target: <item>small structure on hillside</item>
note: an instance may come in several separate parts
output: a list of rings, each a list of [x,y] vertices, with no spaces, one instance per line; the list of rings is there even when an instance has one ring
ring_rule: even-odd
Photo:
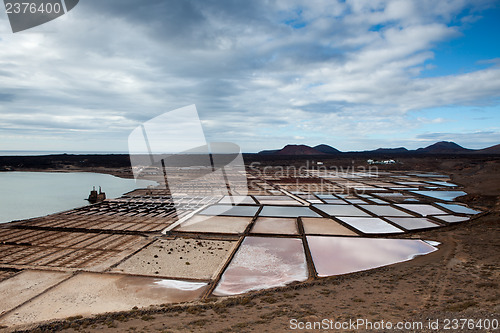
[[[398,163],[396,161],[392,159],[379,161],[371,159],[370,159],[366,161],[368,162],[367,163],[371,165],[376,164],[394,164]]]
[[[103,193],[100,186],[99,187],[99,192],[96,191],[95,186],[94,186],[92,191],[91,191],[87,200],[91,203],[95,203],[103,201],[106,199],[106,195],[104,191]]]

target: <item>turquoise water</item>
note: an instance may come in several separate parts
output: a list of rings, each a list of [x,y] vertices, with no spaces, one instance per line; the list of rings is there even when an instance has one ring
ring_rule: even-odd
[[[140,180],[136,183],[134,179],[125,179],[105,174],[91,173],[9,172],[0,172],[0,223],[46,215],[83,206],[89,204],[86,200],[93,186],[102,188],[108,198],[115,198],[136,188],[144,188],[150,185],[156,185],[155,182]]]

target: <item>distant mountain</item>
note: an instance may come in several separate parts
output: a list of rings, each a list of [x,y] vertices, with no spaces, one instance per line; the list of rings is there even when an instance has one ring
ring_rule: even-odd
[[[321,144],[314,147],[313,148],[321,152],[328,154],[337,154],[342,152],[337,149],[325,144]]]
[[[426,147],[415,150],[416,153],[437,154],[460,154],[473,152],[473,150],[465,148],[453,142],[445,141],[441,141]]]
[[[320,151],[306,145],[286,145],[284,148],[275,153],[277,155],[326,155],[326,154]]]
[[[305,145],[287,145],[281,149],[275,150],[264,150],[259,152],[258,154],[265,155],[315,155],[334,154],[338,154],[342,152],[328,145],[324,144],[321,144],[314,147],[312,147]]]
[[[500,144],[496,145],[486,148],[474,151],[474,153],[481,154],[500,154]]]
[[[391,148],[379,148],[375,150],[367,151],[349,152],[349,153],[394,154],[411,154],[415,153],[420,154],[467,154],[471,153],[478,154],[500,154],[500,144],[490,147],[478,150],[470,149],[465,148],[453,142],[445,141],[441,141],[423,148],[419,148],[415,150],[409,150],[405,147]],[[344,153],[326,144],[321,144],[314,147],[312,147],[305,145],[287,145],[281,149],[273,150],[264,150],[258,153],[262,155],[327,155],[342,154]]]
[[[385,154],[396,154],[407,153],[410,151],[404,147],[400,147],[398,148],[379,148],[370,152],[374,153]]]

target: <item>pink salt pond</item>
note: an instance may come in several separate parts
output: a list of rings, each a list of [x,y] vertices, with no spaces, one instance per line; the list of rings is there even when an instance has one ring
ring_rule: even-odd
[[[240,294],[253,290],[258,290],[281,286],[284,286],[294,281],[305,281],[308,277],[308,271],[306,259],[303,246],[301,239],[291,238],[251,237],[246,237],[242,243],[238,251],[222,276],[220,281],[213,294],[217,296],[222,296]]]
[[[307,240],[315,268],[319,277],[338,275],[371,269],[396,263],[410,260],[419,255],[424,255],[436,251],[436,248],[421,240],[401,239],[356,238],[346,237],[307,236]]]

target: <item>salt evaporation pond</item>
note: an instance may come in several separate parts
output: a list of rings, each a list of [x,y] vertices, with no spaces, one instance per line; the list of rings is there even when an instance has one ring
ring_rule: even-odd
[[[299,216],[312,217],[321,217],[317,213],[311,210],[307,207],[273,206],[264,206],[262,210],[259,214],[259,216],[270,217],[289,217],[294,218]]]
[[[421,240],[397,239],[356,238],[348,237],[307,236],[307,241],[310,249],[313,262],[319,277],[345,274],[384,266],[413,259],[415,256],[427,254],[437,250],[438,249]]]
[[[356,207],[351,205],[344,205],[324,204],[320,204],[312,206],[322,211],[331,216],[364,216],[368,217],[369,215]]]
[[[437,203],[438,205],[451,211],[456,213],[463,214],[468,214],[473,215],[481,213],[481,212],[464,206],[455,204],[451,204]]]
[[[250,237],[246,237],[235,256],[222,276],[220,281],[213,294],[217,296],[222,296],[240,294],[253,290],[258,290],[281,286],[284,286],[294,281],[305,281],[308,277],[308,270],[302,240],[298,239],[290,238]]]
[[[259,217],[256,221],[252,229],[251,233],[259,233],[280,234],[293,235],[298,234],[297,226],[296,222],[296,218],[281,218],[263,217]]]
[[[468,194],[466,192],[462,191],[439,191],[423,190],[421,191],[410,191],[413,193],[423,195],[429,197],[438,199],[446,201],[452,201],[458,197]]]
[[[414,212],[419,214],[423,216],[435,215],[446,214],[446,212],[435,207],[429,204],[398,204],[397,206]]]
[[[377,217],[340,217],[339,219],[345,223],[360,231],[365,234],[383,234],[402,233],[402,230]]]
[[[387,219],[394,223],[395,223],[407,230],[414,230],[432,228],[439,227],[439,225],[426,218],[408,217],[388,217]]]

